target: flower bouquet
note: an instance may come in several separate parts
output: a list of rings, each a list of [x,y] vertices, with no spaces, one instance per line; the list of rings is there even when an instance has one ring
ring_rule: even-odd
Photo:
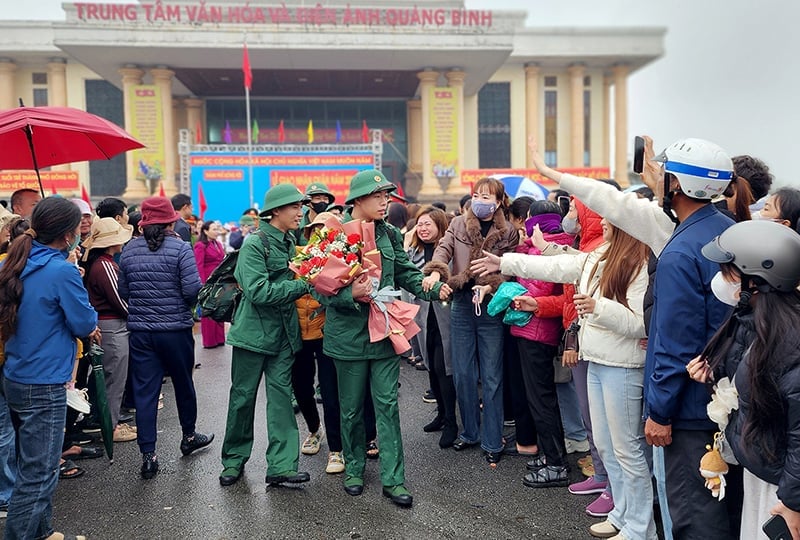
[[[362,255],[364,244],[364,237],[360,227],[357,231],[349,224],[342,224],[334,217],[323,223],[323,227],[313,232],[307,245],[301,248],[290,264],[290,268],[302,279],[308,281],[320,295],[329,296],[337,294],[340,289],[348,285],[359,275],[363,274]],[[374,243],[374,227],[371,235]]]

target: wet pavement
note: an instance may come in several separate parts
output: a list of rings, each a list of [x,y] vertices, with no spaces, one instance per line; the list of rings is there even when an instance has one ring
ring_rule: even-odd
[[[161,469],[156,478],[146,481],[139,478],[140,456],[135,442],[115,444],[114,464],[103,458],[76,462],[87,471],[80,479],[60,480],[53,505],[55,530],[86,535],[90,540],[113,539],[449,539],[461,538],[504,539],[532,538],[577,539],[589,538],[588,527],[597,521],[583,513],[593,496],[571,496],[566,488],[534,489],[522,486],[525,457],[506,457],[494,468],[489,467],[478,447],[459,452],[438,449],[439,434],[425,434],[421,427],[433,417],[436,405],[424,403],[421,398],[427,387],[427,373],[402,363],[400,401],[407,484],[415,499],[412,509],[401,509],[382,496],[378,462],[367,460],[364,495],[350,498],[342,489],[342,475],[326,475],[327,446],[324,440],[319,455],[300,457],[300,470],[311,473],[311,481],[298,488],[265,487],[265,409],[263,386],[256,412],[256,442],[243,479],[227,489],[219,485],[221,439],[224,433],[229,383],[230,347],[206,350],[197,346],[197,359],[203,365],[195,373],[199,412],[197,430],[217,434],[212,446],[183,458],[178,448],[181,436],[171,384],[164,384],[165,406],[159,413],[158,453]],[[576,464],[577,455],[570,455],[573,482],[583,478]],[[301,415],[297,416],[302,439],[307,432]]]

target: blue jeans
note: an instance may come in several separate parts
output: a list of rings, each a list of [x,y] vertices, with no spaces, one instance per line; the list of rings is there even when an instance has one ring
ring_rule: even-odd
[[[451,337],[453,377],[463,426],[463,431],[460,436],[465,442],[474,443],[480,441],[482,449],[492,452],[500,452],[503,448],[502,435],[504,415],[503,408],[503,325],[501,316],[488,316],[485,301],[480,316],[475,315],[470,293],[457,293],[452,304],[451,315]],[[481,413],[478,395],[478,382],[479,374],[482,382],[483,420],[481,424]]]
[[[574,381],[556,384],[559,405],[565,436],[568,439],[576,441],[582,441],[587,439],[587,435],[582,418]]]
[[[15,432],[12,424],[8,407],[2,391],[2,370],[0,367],[0,506],[7,505],[11,496],[16,478],[16,465]]]
[[[43,385],[22,384],[4,378],[3,388],[17,439],[18,471],[13,493],[10,500],[5,535],[6,540],[45,538],[53,533],[52,524],[52,499],[59,477],[59,463],[61,455],[66,415],[66,391],[63,384]]]
[[[650,470],[645,452],[646,444],[642,419],[644,368],[628,368],[607,366],[590,362],[588,368],[587,382],[594,441],[604,463],[613,492],[615,506],[607,518],[626,538],[648,540],[657,538],[653,512],[653,494]]]
[[[659,503],[663,531],[665,540],[673,540],[672,529],[672,522],[669,511],[666,488],[666,477],[664,457],[664,447],[652,447],[653,457],[653,473],[656,480],[656,487]]]

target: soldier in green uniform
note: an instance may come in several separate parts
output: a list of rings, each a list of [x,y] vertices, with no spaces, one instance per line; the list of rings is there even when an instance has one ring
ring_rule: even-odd
[[[371,344],[368,329],[369,304],[373,285],[365,275],[332,297],[320,297],[320,301],[327,306],[326,325],[322,350],[335,361],[339,387],[342,440],[346,466],[344,488],[349,495],[357,496],[363,492],[363,476],[365,464],[365,439],[363,409],[366,384],[369,379],[376,414],[378,437],[381,442],[380,464],[383,493],[399,506],[410,507],[414,500],[404,485],[404,463],[397,397],[400,361],[388,338]],[[381,254],[382,272],[378,290],[388,287],[397,289],[401,287],[425,300],[447,299],[452,290],[445,284],[437,282],[429,293],[422,290],[423,275],[409,259],[403,247],[403,237],[397,228],[383,221],[388,202],[388,193],[395,188],[378,170],[368,170],[356,174],[351,181],[347,204],[353,203],[353,210],[344,217],[345,222],[356,219],[374,222],[377,247]]]
[[[268,437],[266,482],[270,484],[299,483],[310,480],[307,472],[298,473],[299,450],[298,429],[291,403],[291,371],[295,356],[302,346],[294,301],[310,291],[307,281],[297,280],[287,264],[295,254],[295,238],[292,232],[299,226],[306,197],[296,186],[280,183],[267,192],[257,231],[246,238],[240,251],[234,275],[243,292],[227,341],[232,347],[231,384],[225,437],[222,449],[222,464],[224,468],[219,478],[220,484],[226,486],[234,484],[241,476],[252,451],[255,407],[258,388],[263,374],[265,378],[267,401],[267,429]]]
[[[294,234],[298,245],[305,245],[308,241],[302,233],[305,226],[313,222],[317,215],[327,210],[328,207],[333,204],[335,200],[335,196],[328,188],[325,184],[317,182],[309,185],[305,191],[305,195],[307,199],[307,205],[303,212],[303,217],[299,227]]]

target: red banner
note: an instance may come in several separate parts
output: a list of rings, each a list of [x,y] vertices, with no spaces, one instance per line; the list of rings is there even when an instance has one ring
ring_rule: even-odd
[[[67,191],[78,191],[80,188],[79,172],[75,171],[40,171],[43,187],[46,193],[50,194],[55,188],[58,193],[62,190]],[[35,171],[5,170],[7,171],[0,171],[0,192],[11,192],[21,189],[29,189],[40,190]]]
[[[271,185],[283,183],[293,184],[303,191],[312,183],[324,183],[335,196],[337,201],[342,202],[345,200],[349,191],[350,179],[359,171],[355,170],[333,170],[327,171],[323,170],[319,171],[310,170],[306,171],[283,171],[277,170],[271,172],[270,179]]]
[[[308,128],[284,129],[281,136],[280,127],[274,128],[266,128],[259,126],[257,144],[308,144]],[[363,144],[363,128],[357,129],[341,129],[341,141],[336,141],[336,128],[319,128],[315,127],[313,131],[314,135],[314,144]],[[247,128],[233,128],[230,130],[231,136],[231,144],[247,144]],[[394,129],[387,129],[382,132],[384,142],[394,142]]]
[[[549,190],[558,189],[558,185],[540,174],[537,169],[482,169],[466,170],[461,171],[461,186],[468,186],[472,185],[482,178],[494,175],[515,176],[524,176],[538,183]],[[610,172],[609,168],[603,167],[597,167],[593,168],[558,168],[560,172],[571,174],[577,176],[592,178],[610,178]]]

